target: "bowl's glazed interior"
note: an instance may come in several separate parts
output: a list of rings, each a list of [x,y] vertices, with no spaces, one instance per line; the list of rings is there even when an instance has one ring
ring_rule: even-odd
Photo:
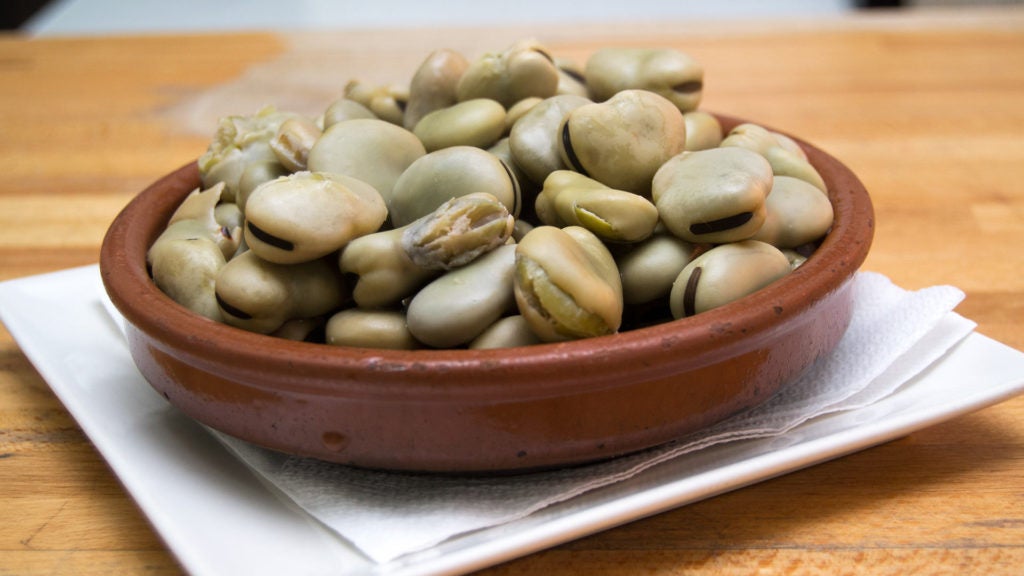
[[[851,279],[867,254],[873,234],[873,211],[867,191],[848,168],[821,150],[797,139],[827,183],[835,215],[834,226],[817,251],[792,274],[741,300],[692,317],[597,338],[500,350],[430,350],[400,351],[338,347],[277,339],[212,322],[174,303],[155,286],[147,272],[146,253],[181,200],[200,184],[197,166],[192,162],[158,181],[134,198],[110,226],[102,247],[100,263],[103,280],[112,301],[126,319],[130,351],[143,376],[169,402],[193,418],[230,435],[283,452],[363,467],[432,472],[509,472],[590,462],[652,447],[714,423],[765,400],[835,346],[851,320]],[[727,131],[741,120],[720,117]]]

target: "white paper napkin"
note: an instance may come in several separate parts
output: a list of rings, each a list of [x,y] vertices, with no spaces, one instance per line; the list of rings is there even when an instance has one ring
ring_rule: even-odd
[[[268,484],[362,551],[375,562],[385,563],[466,533],[520,519],[547,506],[627,478],[677,456],[723,442],[780,435],[818,415],[868,406],[894,392],[900,385],[938,359],[974,329],[974,323],[951,312],[964,296],[960,290],[945,285],[912,292],[903,290],[878,273],[859,273],[855,279],[852,323],[835,351],[765,404],[701,432],[662,447],[597,464],[511,477],[456,477],[367,471],[270,452],[215,432],[217,437]]]

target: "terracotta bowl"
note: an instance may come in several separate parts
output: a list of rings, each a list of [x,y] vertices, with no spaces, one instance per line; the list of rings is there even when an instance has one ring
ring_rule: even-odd
[[[659,445],[761,403],[835,346],[847,327],[851,316],[851,279],[866,256],[873,236],[873,208],[867,192],[852,171],[825,152],[799,141],[828,184],[835,214],[834,227],[816,252],[795,272],[748,297],[693,317],[599,338],[502,350],[433,350],[401,351],[349,348],[280,340],[215,323],[182,308],[158,290],[147,273],[145,254],[183,198],[200,183],[194,162],[157,181],[132,200],[111,225],[102,246],[100,266],[106,290],[126,320],[130,352],[145,379],[173,405],[196,420],[241,439],[279,451],[362,467],[412,471],[453,472],[509,472],[569,465],[604,459]],[[721,117],[727,130],[740,120]]]

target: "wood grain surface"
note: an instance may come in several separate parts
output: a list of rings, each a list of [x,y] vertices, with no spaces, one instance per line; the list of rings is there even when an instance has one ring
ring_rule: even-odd
[[[582,61],[597,47],[609,45],[663,45],[683,49],[707,68],[704,108],[741,116],[799,135],[841,158],[859,174],[874,198],[876,239],[864,268],[884,273],[906,289],[953,283],[968,294],[958,311],[977,322],[979,331],[1021,350],[1024,342],[1024,10],[949,13],[908,13],[818,21],[631,23],[581,26],[460,30],[361,31],[303,35],[251,34],[42,39],[0,37],[0,280],[96,262],[105,227],[132,195],[162,174],[199,156],[214,128],[209,119],[227,107],[280,96],[280,105],[322,109],[350,78],[404,82],[431,48],[454,47],[470,55],[503,48],[514,39],[535,35],[557,55]],[[489,575],[864,574],[1024,574],[1024,398],[1020,397],[866,451],[623,526],[486,570]],[[6,331],[0,328],[0,575],[73,574],[178,574],[180,567],[82,432]]]

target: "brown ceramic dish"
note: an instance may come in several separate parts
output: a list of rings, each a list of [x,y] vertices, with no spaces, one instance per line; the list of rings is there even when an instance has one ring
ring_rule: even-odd
[[[797,271],[745,299],[689,318],[600,338],[503,350],[394,351],[346,348],[280,340],[212,322],[177,305],[156,288],[147,273],[145,254],[182,198],[200,184],[195,162],[165,176],[134,198],[112,224],[103,243],[100,266],[107,292],[126,319],[130,352],[146,380],[175,406],[200,422],[241,439],[284,452],[358,466],[411,471],[504,472],[568,465],[603,459],[658,445],[762,402],[837,344],[851,315],[851,278],[866,257],[873,234],[873,208],[866,190],[850,170],[825,152],[800,142],[828,184],[835,214],[834,227],[815,254]],[[726,130],[739,120],[722,117]]]

